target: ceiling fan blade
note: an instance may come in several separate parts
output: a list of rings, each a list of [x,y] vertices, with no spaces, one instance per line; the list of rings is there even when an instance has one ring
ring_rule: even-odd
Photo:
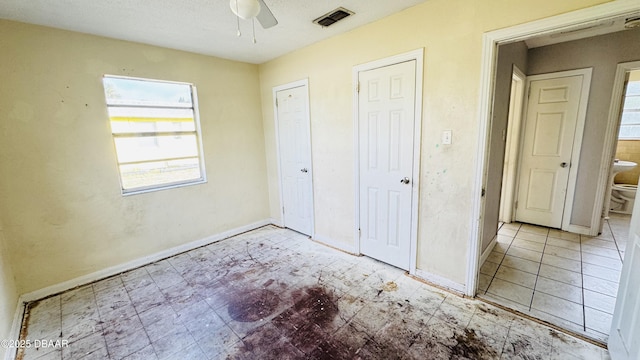
[[[272,27],[278,24],[277,20],[273,14],[263,0],[258,0],[261,9],[256,17],[258,21],[259,21],[263,28],[267,29]]]

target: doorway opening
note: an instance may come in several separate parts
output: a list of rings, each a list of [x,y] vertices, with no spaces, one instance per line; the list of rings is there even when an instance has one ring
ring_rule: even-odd
[[[588,184],[589,192],[579,191],[569,201],[576,211],[568,217],[568,232],[522,223],[508,224],[516,218],[508,212],[510,201],[501,198],[505,192],[517,190],[518,185],[511,185],[502,181],[509,164],[503,160],[513,158],[509,148],[505,151],[504,143],[510,138],[507,131],[507,110],[501,124],[495,106],[501,102],[508,103],[513,77],[513,63],[528,76],[587,67],[595,67],[594,83],[603,84],[601,69],[580,59],[572,64],[563,60],[559,50],[564,46],[580,46],[577,42],[609,35],[581,33],[581,41],[576,38],[576,31],[571,31],[573,38],[544,44],[551,38],[559,39],[566,28],[579,29],[589,23],[604,21],[614,22],[639,12],[640,6],[610,6],[597,6],[601,10],[597,16],[593,10],[572,13],[535,23],[494,32],[485,36],[485,60],[496,67],[483,77],[484,92],[481,97],[483,140],[481,153],[485,154],[477,174],[477,236],[470,243],[472,248],[468,277],[467,295],[492,293],[494,300],[503,300],[504,305],[602,342],[606,341],[611,314],[604,311],[602,302],[608,302],[606,306],[612,313],[617,291],[617,278],[605,271],[615,267],[619,276],[624,250],[619,251],[620,246],[614,237],[616,232],[624,235],[624,219],[612,218],[604,223],[603,208],[605,194],[610,191],[608,184],[619,117],[608,123],[586,119],[585,145],[579,155],[581,159],[590,159],[590,163],[582,166],[576,180],[577,189]],[[506,93],[506,100],[500,98],[506,89],[500,87],[501,53],[516,52],[516,58],[508,67]],[[515,174],[521,176],[522,144],[521,140]],[[545,55],[564,68],[556,69],[540,60]],[[593,146],[594,123],[598,123],[599,145]],[[591,89],[589,111],[598,106],[592,100],[598,89]],[[613,62],[613,69],[618,63],[635,59],[621,56]],[[610,86],[606,94],[605,115],[612,95]],[[612,259],[606,268],[602,263],[594,264],[595,260],[608,262],[606,254]],[[603,222],[607,230],[598,237]],[[513,197],[514,208],[519,200],[517,195]],[[576,291],[559,290],[561,285]],[[524,64],[517,64],[519,55]],[[604,250],[594,253],[600,246]],[[478,271],[482,263],[488,264]],[[490,113],[492,121],[486,121]]]

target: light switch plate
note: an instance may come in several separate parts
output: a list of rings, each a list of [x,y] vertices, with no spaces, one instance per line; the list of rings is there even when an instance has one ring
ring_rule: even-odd
[[[444,130],[442,134],[442,144],[445,145],[450,145],[452,142],[452,131],[450,130]]]

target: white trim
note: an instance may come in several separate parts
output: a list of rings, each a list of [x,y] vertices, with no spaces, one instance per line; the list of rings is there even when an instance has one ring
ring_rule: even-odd
[[[414,134],[412,194],[410,256],[409,274],[415,275],[417,270],[417,248],[419,213],[420,165],[422,130],[422,115],[423,87],[424,47],[415,50],[393,56],[354,66],[352,72],[352,77],[354,86],[353,101],[354,143],[354,152],[355,156],[354,169],[355,211],[355,219],[354,234],[356,254],[360,254],[360,240],[359,221],[360,217],[359,204],[360,199],[359,192],[360,181],[359,176],[359,99],[357,89],[358,85],[359,73],[408,61],[416,61],[415,84]]]
[[[348,253],[354,255],[360,255],[356,251],[357,249],[355,244],[350,245],[343,242],[340,242],[333,239],[320,234],[316,234],[312,239],[312,240]]]
[[[493,95],[498,44],[520,41],[531,37],[553,33],[574,27],[617,17],[640,10],[640,3],[636,0],[619,0],[527,23],[489,32],[483,34],[483,40],[479,95],[479,101],[478,142],[477,153],[482,155],[478,157],[476,164],[473,200],[473,208],[471,218],[471,232],[468,243],[468,262],[466,276],[467,291],[465,295],[474,296],[477,288],[477,277],[479,266],[480,251],[479,247],[482,231],[481,219],[484,200],[481,195],[483,184],[483,174],[487,163],[488,143],[487,135],[491,117],[491,106]]]
[[[352,112],[354,135],[354,196],[354,238],[355,246],[354,245],[355,252],[353,253],[360,255],[360,235],[361,233],[359,224],[360,214],[360,190],[359,161],[360,157],[359,144],[359,75],[354,66],[352,70],[353,97],[352,101],[353,107]]]
[[[19,339],[22,322],[24,316],[25,308],[25,302],[22,296],[20,296],[17,304],[13,319],[12,326],[8,335],[8,339]],[[14,360],[17,354],[17,348],[12,348],[10,347],[5,349],[5,353],[4,360]]]
[[[611,194],[610,187],[613,181],[611,177],[611,167],[616,153],[615,146],[618,140],[622,102],[625,90],[624,87],[627,72],[640,69],[640,61],[618,63],[616,70],[607,122],[607,128],[605,134],[605,141],[601,161],[600,173],[596,195],[596,201],[594,205],[594,211],[592,215],[592,224],[598,223],[598,232],[588,234],[595,236],[601,230],[604,223],[603,219],[608,217],[609,209],[604,205],[609,203]],[[604,211],[596,211],[596,209],[601,209]]]
[[[507,223],[511,223],[514,218],[514,208],[518,185],[517,186],[521,139],[523,117],[524,98],[527,76],[513,63],[512,74],[512,86],[510,94],[510,101],[505,143],[505,154],[503,168],[502,188],[501,193],[499,216],[498,220]]]
[[[416,269],[414,276],[424,280],[429,283],[439,286],[451,291],[462,294],[466,294],[466,289],[465,285],[457,283],[446,278],[420,269]]]
[[[577,225],[573,224],[569,224],[569,226],[565,229],[561,229],[572,233],[574,233],[584,235],[591,236],[592,227]]]
[[[284,224],[283,224],[282,220],[274,218],[270,218],[269,221],[270,221],[272,225],[282,228],[284,228]]]
[[[277,92],[302,87],[306,87],[306,120],[308,121],[309,157],[309,176],[311,176],[311,234],[308,235],[314,238],[315,232],[315,207],[313,179],[313,159],[312,148],[311,127],[310,104],[310,99],[309,80],[307,78],[273,87],[272,92],[274,116],[274,128],[276,144],[276,151],[279,191],[279,207],[281,219],[280,224],[281,227],[286,227],[285,220],[283,192],[282,169],[280,155],[280,147],[279,126],[278,117]]]
[[[483,253],[482,253],[479,264],[480,264],[481,267],[487,259],[488,257],[495,247],[497,243],[497,234],[491,241],[490,243]]]
[[[216,242],[271,224],[270,220],[264,220],[222,232],[218,234],[209,236],[205,238],[184,244],[150,255],[88,274],[60,283],[56,284],[31,292],[22,295],[20,298],[22,302],[30,302],[80,286],[146,265],[190,250]]]
[[[485,167],[488,162],[489,144],[489,128],[494,92],[495,73],[497,66],[497,45],[486,32],[483,36],[483,50],[481,66],[479,100],[478,142],[476,152],[479,156],[476,165],[473,189],[473,204],[470,227],[471,231],[468,243],[468,249],[467,269],[465,278],[466,288],[465,295],[473,297],[476,293],[479,273],[481,249],[481,243],[483,227],[481,222],[484,211],[485,199],[483,193],[486,180]]]

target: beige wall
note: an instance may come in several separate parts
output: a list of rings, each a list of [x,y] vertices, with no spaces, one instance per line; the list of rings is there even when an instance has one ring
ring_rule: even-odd
[[[591,67],[593,71],[579,166],[571,224],[590,226],[593,208],[596,198],[587,194],[596,194],[598,176],[607,124],[608,115],[617,63],[640,60],[640,29],[636,29],[538,48],[530,49],[529,54],[529,75],[543,74],[560,71]]]
[[[619,140],[617,144],[615,159],[631,161],[640,164],[640,140]],[[638,184],[638,180],[640,176],[640,167],[637,167],[632,170],[623,172],[617,174],[614,180],[616,183],[633,184]],[[640,81],[640,70],[636,70],[629,73],[629,82]]]
[[[9,261],[8,248],[5,244],[4,234],[0,227],[0,320],[0,340],[12,338],[15,334],[10,334],[12,324],[15,311],[17,307],[18,299],[18,292],[12,270]],[[4,359],[5,351],[11,351],[0,346],[0,359]]]
[[[9,253],[19,293],[25,293],[149,255],[176,246],[268,218],[269,213],[258,66],[177,51],[7,21],[0,21],[0,80],[0,210]],[[121,192],[101,81],[103,74],[124,75],[195,83],[198,90],[203,143],[208,180],[207,184],[123,197]]]
[[[500,206],[505,153],[505,137],[508,121],[512,79],[514,65],[526,74],[527,70],[527,64],[528,48],[524,42],[519,42],[499,46],[496,74],[495,87],[490,135],[490,144],[487,168],[487,178],[485,199],[485,213],[481,249],[484,252],[497,233],[497,228]]]
[[[315,44],[261,65],[260,74],[270,198],[272,218],[280,218],[276,150],[272,101],[272,87],[304,78],[309,78],[316,228],[317,235],[351,247],[354,243],[354,134],[352,114],[352,67],[357,65],[419,48],[425,49],[419,217],[418,268],[464,285],[467,262],[467,249],[471,228],[472,197],[478,133],[477,106],[482,40],[484,32],[534,20],[605,2],[601,0],[536,1],[452,0],[431,0],[422,4],[347,33]],[[441,132],[446,129],[453,129],[453,145],[440,147]]]
[[[619,140],[617,146],[615,157],[616,159],[630,161],[640,164],[640,140]],[[615,178],[615,183],[632,184],[638,184],[638,180],[640,176],[640,167],[637,167],[632,170],[618,173]]]

